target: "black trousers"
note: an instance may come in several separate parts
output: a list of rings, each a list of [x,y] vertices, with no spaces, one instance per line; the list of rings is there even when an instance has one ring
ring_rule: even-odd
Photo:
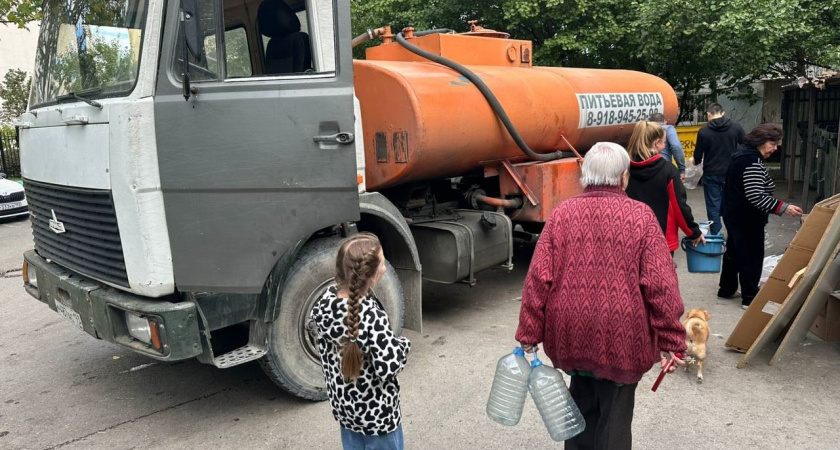
[[[632,448],[632,436],[631,429],[637,384],[618,386],[613,382],[608,380],[598,380],[594,378],[585,376],[572,376],[570,388],[571,395],[581,412],[586,422],[585,430],[579,435],[565,442],[565,450],[623,450]]]
[[[728,236],[726,252],[723,257],[722,272],[720,278],[718,295],[722,297],[729,297],[737,291],[740,281],[742,304],[749,305],[757,294],[759,290],[759,284],[764,258],[764,226],[753,225],[747,226],[726,222]]]

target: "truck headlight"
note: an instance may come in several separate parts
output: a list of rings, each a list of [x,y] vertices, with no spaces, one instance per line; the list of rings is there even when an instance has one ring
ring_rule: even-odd
[[[26,261],[24,260],[22,272],[23,272],[23,279],[25,284],[28,284],[36,288],[38,287],[37,278],[37,271],[35,267],[31,265]]]
[[[141,342],[148,344],[158,350],[162,350],[159,328],[157,321],[128,312],[125,313],[127,327],[129,335]]]

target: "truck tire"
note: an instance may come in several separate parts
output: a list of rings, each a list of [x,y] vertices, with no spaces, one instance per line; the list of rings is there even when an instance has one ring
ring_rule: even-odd
[[[335,268],[335,258],[342,239],[327,238],[313,241],[305,245],[291,269],[279,299],[279,317],[268,325],[268,353],[258,361],[263,370],[270,379],[285,391],[302,398],[315,401],[325,400],[327,394],[316,341],[317,331],[314,324],[309,318],[311,310],[326,288],[334,284]],[[404,298],[402,288],[394,268],[386,260],[386,273],[373,291],[382,303],[388,314],[393,331],[399,334],[402,329],[404,314]]]

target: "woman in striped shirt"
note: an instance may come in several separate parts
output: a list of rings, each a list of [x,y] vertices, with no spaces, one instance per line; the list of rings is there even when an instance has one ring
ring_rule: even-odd
[[[744,142],[733,155],[726,177],[723,199],[723,218],[727,232],[727,244],[719,286],[718,297],[725,298],[735,298],[740,281],[742,306],[746,310],[758,292],[758,287],[764,256],[764,229],[768,221],[769,214],[784,215],[795,217],[803,215],[801,208],[784,202],[773,197],[775,185],[764,164],[764,160],[777,150],[778,143],[782,137],[782,130],[775,124],[761,124],[744,137]]]

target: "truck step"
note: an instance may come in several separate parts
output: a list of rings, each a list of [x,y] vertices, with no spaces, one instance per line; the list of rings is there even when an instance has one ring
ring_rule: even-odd
[[[231,367],[258,359],[262,357],[267,353],[266,349],[251,345],[247,345],[213,358],[213,364],[219,368],[227,368]]]
[[[218,356],[214,356],[213,363],[217,368],[228,368],[259,359],[267,353],[266,325],[263,321],[250,320],[249,337],[249,341],[247,345]]]

